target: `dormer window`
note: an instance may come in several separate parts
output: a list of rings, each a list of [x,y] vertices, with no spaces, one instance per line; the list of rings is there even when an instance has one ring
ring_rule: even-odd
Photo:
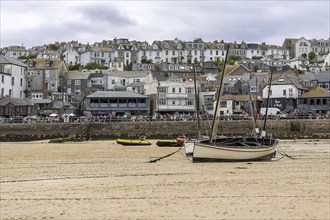
[[[279,77],[278,82],[284,82],[284,78],[280,78]]]
[[[169,46],[166,42],[164,45],[165,48],[168,48]]]
[[[182,49],[182,45],[180,44],[178,44],[177,47],[177,49]]]
[[[34,61],[29,61],[29,67],[33,67],[34,65]]]

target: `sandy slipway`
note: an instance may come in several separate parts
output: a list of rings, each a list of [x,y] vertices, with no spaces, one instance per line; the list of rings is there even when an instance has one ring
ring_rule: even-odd
[[[279,153],[273,162],[211,163],[193,163],[184,156],[183,150],[154,163],[148,163],[152,159],[167,155],[179,149],[175,147],[157,147],[156,140],[152,140],[153,144],[149,146],[124,146],[116,144],[115,140],[107,141],[71,142],[59,144],[52,144],[45,140],[29,142],[0,142],[1,157],[0,206],[0,219],[7,219],[111,219],[330,219],[330,213],[330,157],[329,140],[314,140],[280,141],[280,148],[293,158],[283,157]]]

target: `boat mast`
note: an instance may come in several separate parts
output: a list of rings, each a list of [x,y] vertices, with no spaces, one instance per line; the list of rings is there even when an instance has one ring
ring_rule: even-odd
[[[253,134],[257,135],[259,133],[257,129],[255,115],[255,111],[253,102],[251,93],[250,89],[250,85],[249,82],[247,83],[249,92],[250,108],[252,116],[252,118],[254,129]]]
[[[202,138],[201,137],[200,121],[199,116],[199,95],[196,83],[196,79],[195,64],[193,64],[194,81],[195,98],[195,103],[197,122],[198,135],[198,139]]]
[[[227,61],[228,57],[229,49],[229,44],[226,51],[225,61],[220,81],[220,83],[219,87],[217,91],[216,98],[216,104],[213,118],[211,130],[210,137],[210,143],[211,145],[214,141],[215,136],[217,135],[217,131],[220,119],[219,117],[220,111],[217,109],[219,109],[220,101],[220,97],[223,91],[223,82],[225,71]]]
[[[270,96],[271,86],[272,79],[273,73],[273,71],[271,71],[269,86],[268,91],[268,96],[266,102],[266,109],[263,128],[262,135],[262,137],[265,137],[266,135],[266,123],[268,116],[268,108]]]

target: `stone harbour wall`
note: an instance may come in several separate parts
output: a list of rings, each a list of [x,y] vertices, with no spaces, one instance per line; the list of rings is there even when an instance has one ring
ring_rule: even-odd
[[[149,139],[166,139],[175,138],[181,135],[185,135],[189,137],[195,137],[199,134],[196,121],[151,121],[149,122],[108,122],[76,123],[41,123],[19,124],[0,124],[0,142],[27,141],[47,139],[52,139],[64,137],[83,137],[86,139],[100,140],[105,139],[130,138],[135,139],[144,134]],[[302,139],[330,139],[330,119],[324,119],[320,120],[305,119],[301,120],[268,120],[266,128],[267,134],[280,139],[291,139],[295,138]],[[231,121],[220,121],[218,135],[233,135],[248,136],[252,134],[253,126],[252,122],[248,120],[235,120]],[[211,122],[203,120],[200,124],[201,135],[209,135],[210,131]],[[263,127],[263,121],[258,121],[259,127]]]

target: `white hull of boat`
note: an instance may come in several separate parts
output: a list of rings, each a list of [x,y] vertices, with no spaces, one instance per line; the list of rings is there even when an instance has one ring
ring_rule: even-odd
[[[193,145],[193,161],[206,161],[210,160],[210,161],[214,160],[221,161],[240,161],[263,160],[271,160],[271,158],[275,156],[276,152],[276,148],[277,144],[268,147],[256,148],[242,149],[244,148],[236,148],[206,144],[199,142],[195,142]]]
[[[192,156],[193,154],[193,152],[195,141],[187,140],[184,145],[184,149],[185,149],[186,156]]]

